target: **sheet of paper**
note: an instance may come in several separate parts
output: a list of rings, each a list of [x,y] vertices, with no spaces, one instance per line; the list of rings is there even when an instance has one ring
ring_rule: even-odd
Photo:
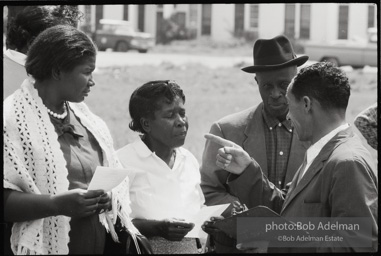
[[[97,167],[94,174],[92,179],[89,185],[88,190],[93,190],[102,189],[106,192],[107,192],[119,185],[126,177],[131,171],[127,169],[115,168],[105,167],[101,166],[97,166]]]
[[[189,219],[189,222],[191,222],[195,224],[194,228],[185,236],[188,237],[196,237],[202,239],[206,239],[207,235],[208,234],[204,232],[201,227],[205,221],[210,220],[211,217],[216,216],[220,216],[226,209],[230,204],[229,202],[229,204],[225,204],[212,206],[205,206],[201,208],[198,214]]]

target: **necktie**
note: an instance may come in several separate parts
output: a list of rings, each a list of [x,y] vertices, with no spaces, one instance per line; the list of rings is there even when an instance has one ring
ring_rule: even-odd
[[[305,154],[304,159],[299,171],[298,175],[297,184],[298,184],[303,176],[304,170],[306,168],[307,162],[307,154]]]

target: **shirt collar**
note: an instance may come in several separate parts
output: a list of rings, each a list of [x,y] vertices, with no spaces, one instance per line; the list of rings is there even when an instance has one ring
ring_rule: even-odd
[[[142,140],[142,136],[139,136],[141,137],[134,142],[133,141],[132,145],[137,153],[141,158],[147,158],[154,155],[156,156],[156,153],[151,151],[148,147]],[[183,150],[180,146],[179,148],[175,148],[176,154],[176,158],[183,158],[184,154]]]
[[[7,57],[19,64],[23,66],[25,65],[26,59],[27,56],[24,54],[17,51],[12,50],[8,49],[3,54],[7,56]]]
[[[270,130],[274,129],[274,128],[280,124],[286,128],[289,132],[292,132],[292,125],[291,120],[286,118],[285,120],[281,122],[276,118],[268,114],[263,107],[262,110],[262,115],[264,119],[265,123]]]
[[[68,115],[63,119],[65,120],[61,121],[57,119],[50,116],[51,121],[53,124],[55,128],[55,130],[58,136],[59,137],[65,133],[69,133],[78,138],[79,137],[83,137],[83,133],[82,135],[77,126],[80,125],[76,123],[72,124],[70,121],[70,110],[68,110]]]
[[[154,154],[142,140],[142,136],[141,135],[139,139],[138,139],[132,144],[135,149],[135,150],[140,157],[145,158],[150,156]]]
[[[309,147],[306,153],[307,161],[307,163],[309,163],[313,161],[320,152],[323,147],[339,132],[349,127],[349,124],[347,123],[336,128],[327,134],[318,141]]]

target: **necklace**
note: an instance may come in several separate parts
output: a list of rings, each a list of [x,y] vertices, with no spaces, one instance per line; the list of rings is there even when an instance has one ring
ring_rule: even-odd
[[[64,119],[67,115],[67,106],[65,101],[64,106],[64,112],[62,114],[58,114],[49,109],[46,105],[44,105],[46,109],[49,114],[50,115],[56,118],[60,119]]]

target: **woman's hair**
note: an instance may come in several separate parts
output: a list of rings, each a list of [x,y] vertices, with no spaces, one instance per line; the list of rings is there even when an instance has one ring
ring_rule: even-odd
[[[8,23],[6,41],[6,47],[13,50],[22,51],[29,48],[34,39],[43,31],[48,28],[57,25],[69,25],[77,28],[78,20],[82,19],[83,15],[78,9],[77,7],[68,5],[47,5],[45,6],[29,6],[25,8],[14,17]]]
[[[146,83],[138,88],[132,93],[129,104],[129,110],[132,121],[130,122],[129,127],[131,130],[145,134],[146,133],[141,124],[141,118],[155,118],[154,112],[160,109],[159,100],[166,99],[169,104],[173,102],[176,97],[178,97],[182,99],[185,104],[185,96],[182,90],[178,84],[173,81],[167,80],[159,80]]]
[[[36,80],[41,81],[51,78],[53,71],[58,70],[68,72],[74,69],[78,65],[88,58],[96,56],[97,50],[95,45],[91,39],[83,32],[71,26],[58,25],[47,29],[41,33],[33,42],[28,52],[25,66],[27,73],[33,76]]]

